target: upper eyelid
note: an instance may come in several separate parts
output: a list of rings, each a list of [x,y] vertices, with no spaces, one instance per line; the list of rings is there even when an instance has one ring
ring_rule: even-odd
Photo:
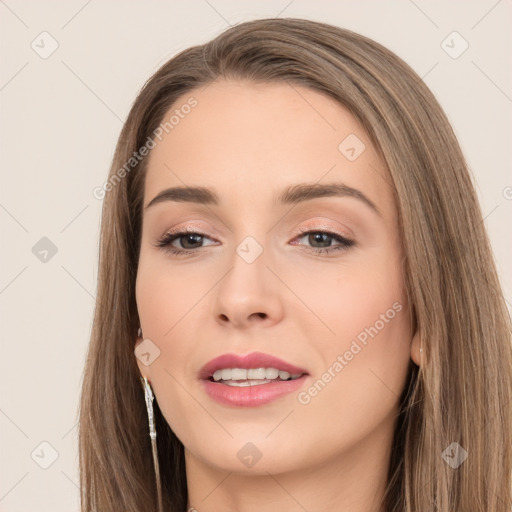
[[[337,228],[327,225],[328,222],[332,222],[332,220],[317,219],[311,222],[314,224],[311,226],[303,226],[298,228],[299,234],[305,231],[307,232],[316,231],[326,231],[348,238],[353,238],[352,230],[345,227],[344,229]],[[172,234],[185,233],[199,234],[203,236],[212,237],[205,232],[209,229],[187,224],[186,226],[166,230],[162,235],[163,236],[172,233]],[[211,235],[214,236],[221,236],[221,235]]]
[[[209,238],[215,237],[217,235],[210,235],[206,233],[206,231],[201,228],[189,227],[183,228],[178,228],[167,230],[161,235],[164,237],[167,235],[192,234],[197,234]],[[298,229],[298,236],[304,233],[317,232],[327,232],[341,236],[350,236],[347,234],[340,233],[337,229],[326,226],[311,226],[309,227],[302,227]]]

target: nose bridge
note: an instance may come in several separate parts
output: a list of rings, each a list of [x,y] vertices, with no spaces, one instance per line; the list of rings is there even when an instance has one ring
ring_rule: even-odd
[[[280,299],[279,284],[272,272],[268,269],[270,252],[265,249],[263,241],[258,241],[255,236],[247,235],[236,246],[230,260],[230,269],[221,281],[217,290],[215,312],[216,316],[239,326],[258,318],[268,321],[275,321],[280,317],[282,310]]]
[[[265,241],[258,241],[253,235],[248,235],[237,245],[235,251],[239,258],[244,261],[247,265],[251,265],[259,259],[265,260],[267,258],[260,258],[265,251],[264,248]],[[262,236],[263,235],[259,235],[260,240],[261,240]]]
[[[263,242],[261,244],[253,235],[247,235],[236,246],[230,260],[230,265],[231,269],[225,280],[225,288],[230,288],[229,293],[233,293],[245,301],[252,300],[263,295],[264,291],[269,292],[269,286],[268,279],[271,274],[267,267],[269,254],[265,249]]]

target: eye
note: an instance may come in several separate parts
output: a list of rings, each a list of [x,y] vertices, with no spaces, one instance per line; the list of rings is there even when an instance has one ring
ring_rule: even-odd
[[[355,242],[338,233],[323,230],[301,229],[302,235],[297,239],[307,238],[308,243],[312,244],[311,250],[316,253],[329,253],[342,250],[346,250],[355,244]],[[333,245],[332,243],[333,239],[338,242],[338,245]],[[315,247],[318,243],[321,247]]]
[[[173,254],[179,255],[182,254],[191,254],[198,251],[195,249],[202,248],[201,241],[209,237],[199,232],[189,231],[178,231],[174,232],[167,232],[155,245]],[[175,240],[179,242],[182,248],[176,247],[172,245]]]
[[[206,239],[210,239],[205,234],[193,231],[172,231],[166,233],[162,238],[157,241],[155,245],[172,254],[179,255],[190,255],[197,254],[197,250],[203,247],[202,242]],[[305,229],[303,228],[299,230],[302,234],[298,239],[307,238],[307,242],[312,245],[307,247],[314,253],[324,254],[347,249],[355,244],[355,242],[338,233],[324,230]],[[174,242],[178,242],[182,247],[173,246]],[[333,246],[333,239],[338,244]],[[321,246],[316,247],[317,243]]]

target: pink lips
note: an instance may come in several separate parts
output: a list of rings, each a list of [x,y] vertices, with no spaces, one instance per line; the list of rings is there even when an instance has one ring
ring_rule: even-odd
[[[213,400],[226,405],[250,407],[266,404],[301,387],[308,376],[307,371],[268,354],[254,352],[244,356],[233,354],[226,354],[213,359],[204,366],[199,373],[199,377],[206,392]],[[268,368],[270,367],[285,371],[291,374],[304,374],[295,380],[283,381],[278,380],[269,383],[243,387],[235,387],[210,380],[216,370],[230,368]]]

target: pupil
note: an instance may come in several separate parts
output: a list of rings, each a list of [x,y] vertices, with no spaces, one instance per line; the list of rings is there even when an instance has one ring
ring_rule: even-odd
[[[331,244],[327,243],[329,238],[331,236],[325,233],[316,233],[309,236],[316,240],[315,241],[322,243],[322,238],[325,243],[326,244],[322,246],[329,247],[330,245]],[[317,238],[320,237],[320,239]]]
[[[190,235],[186,235],[183,237],[181,238],[185,238],[186,242],[184,245],[186,249],[190,247],[186,247],[190,240],[192,240],[192,246],[194,243],[193,239],[196,239],[196,243],[199,241],[200,244],[200,241],[201,235],[198,235],[192,234]],[[194,248],[193,246],[192,248]]]

